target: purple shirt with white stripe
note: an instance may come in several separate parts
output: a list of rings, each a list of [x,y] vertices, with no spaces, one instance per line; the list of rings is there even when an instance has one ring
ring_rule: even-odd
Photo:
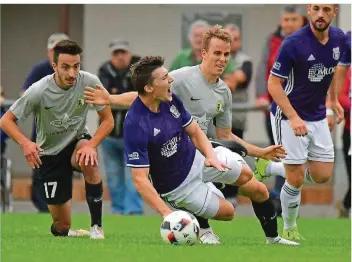
[[[324,45],[319,42],[314,35],[309,25],[307,25],[286,38],[282,44],[271,72],[274,75],[284,78],[283,87],[288,98],[291,104],[301,119],[308,121],[318,121],[326,118],[326,96],[337,65],[344,51],[346,38],[341,29],[331,26],[329,28],[329,41]],[[277,118],[288,119],[274,101],[272,104],[271,111]]]
[[[150,177],[155,188],[159,194],[167,193],[177,188],[187,177],[192,166],[196,150],[185,130],[188,125],[192,123],[192,117],[189,112],[185,109],[182,102],[176,95],[172,94],[173,100],[170,102],[162,102],[158,113],[151,112],[144,104],[139,97],[134,101],[127,114],[124,123],[124,143],[127,166],[137,168],[150,167]]]

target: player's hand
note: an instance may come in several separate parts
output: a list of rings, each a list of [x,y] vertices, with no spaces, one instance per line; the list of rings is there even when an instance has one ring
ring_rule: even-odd
[[[332,132],[334,128],[335,124],[335,120],[333,115],[328,115],[326,116],[327,118],[328,124],[330,132]]]
[[[79,165],[80,167],[85,166],[89,166],[87,165],[93,166],[97,166],[98,164],[97,153],[96,149],[90,146],[87,145],[77,151],[76,156],[76,161]]]
[[[204,165],[208,167],[213,167],[217,169],[217,170],[222,172],[226,170],[224,169],[231,169],[231,167],[215,158],[206,158],[204,162]]]
[[[167,209],[169,210],[164,211],[162,215],[163,217],[164,218],[173,212],[171,209]]]
[[[34,169],[35,168],[39,168],[42,163],[39,156],[38,152],[44,151],[43,150],[40,146],[35,143],[31,141],[28,141],[28,142],[21,145],[25,157],[30,167]]]
[[[295,117],[291,119],[289,119],[291,128],[293,129],[295,135],[298,136],[306,136],[308,134],[308,130],[305,122],[298,116]]]
[[[333,103],[331,103],[331,109],[333,110],[337,117],[336,123],[338,124],[341,123],[344,118],[344,110],[341,105],[341,104],[337,101]]]
[[[262,155],[260,156],[259,157],[264,159],[276,161],[280,161],[280,159],[282,159],[286,157],[287,153],[283,147],[281,146],[283,145],[273,145],[263,149]]]
[[[109,92],[103,87],[97,84],[95,89],[91,87],[85,87],[84,96],[85,101],[87,104],[104,105],[109,105]]]

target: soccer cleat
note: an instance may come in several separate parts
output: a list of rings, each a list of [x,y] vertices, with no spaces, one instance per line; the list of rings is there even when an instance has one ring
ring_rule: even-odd
[[[68,237],[74,237],[89,236],[90,234],[90,232],[86,230],[80,229],[76,230],[70,229],[68,233]]]
[[[285,230],[283,232],[283,238],[288,239],[286,240],[297,241],[305,240],[305,238],[298,232],[298,228],[296,225],[294,228]]]
[[[202,244],[206,244],[215,245],[220,244],[219,237],[213,233],[212,229],[210,228],[208,229],[200,229],[200,243]]]
[[[262,158],[257,158],[254,163],[255,168],[254,173],[255,178],[259,181],[261,182],[266,179],[270,177],[272,175],[267,175],[265,172],[265,170],[268,165],[271,161],[270,160],[260,159]]]
[[[90,230],[90,239],[104,239],[104,233],[102,229],[102,227],[100,227],[97,225],[93,225]]]
[[[266,244],[273,244],[290,245],[296,246],[300,245],[299,243],[292,241],[282,238],[279,236],[275,237],[277,238],[267,238]]]

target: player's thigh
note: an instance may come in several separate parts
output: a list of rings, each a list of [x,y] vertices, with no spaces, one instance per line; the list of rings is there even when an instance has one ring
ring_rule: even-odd
[[[62,150],[59,154],[51,156],[42,156],[41,158],[42,164],[37,172],[35,172],[36,180],[38,181],[40,190],[42,191],[48,205],[59,205],[65,203],[72,198],[72,178],[73,172],[70,160],[71,158],[72,149],[68,147]]]
[[[296,136],[293,131],[288,120],[282,120],[280,116],[275,116],[271,113],[271,118],[272,130],[274,138],[276,144],[281,145],[286,149],[287,155],[282,161],[283,163],[292,164],[303,164],[307,161],[309,141],[310,139],[309,135],[304,137]]]
[[[334,147],[330,131],[328,127],[328,124],[326,119],[314,122],[309,122],[308,125],[311,126],[312,132],[312,138],[309,145],[308,150],[308,160],[313,161],[330,163],[334,163]]]
[[[48,208],[53,219],[53,223],[54,223],[56,227],[60,227],[69,228],[71,227],[71,200],[68,200],[66,203],[53,205],[48,205]]]
[[[239,154],[235,153],[224,147],[220,146],[214,149],[214,150],[218,159],[223,162],[230,166],[232,168],[225,171],[219,171],[215,168],[211,167],[204,167],[202,173],[202,178],[204,182],[216,182],[223,183],[231,185],[240,185],[244,184],[250,180],[253,176],[252,172],[244,160]]]

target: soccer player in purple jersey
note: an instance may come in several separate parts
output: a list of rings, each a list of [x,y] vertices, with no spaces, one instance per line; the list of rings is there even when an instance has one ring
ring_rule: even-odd
[[[317,183],[326,183],[331,177],[334,164],[334,149],[326,117],[326,102],[338,117],[337,123],[341,122],[343,118],[343,110],[338,101],[336,85],[330,86],[336,67],[345,48],[345,35],[341,30],[329,25],[339,9],[333,4],[308,4],[307,9],[310,23],[286,38],[281,46],[268,81],[268,90],[274,101],[271,111],[272,128],[276,144],[282,145],[287,151],[287,156],[282,160],[285,166],[286,174],[286,180],[281,192],[282,214],[284,222],[284,230],[283,237],[298,241],[304,239],[299,233],[296,222],[301,196],[301,191],[304,179]]]

